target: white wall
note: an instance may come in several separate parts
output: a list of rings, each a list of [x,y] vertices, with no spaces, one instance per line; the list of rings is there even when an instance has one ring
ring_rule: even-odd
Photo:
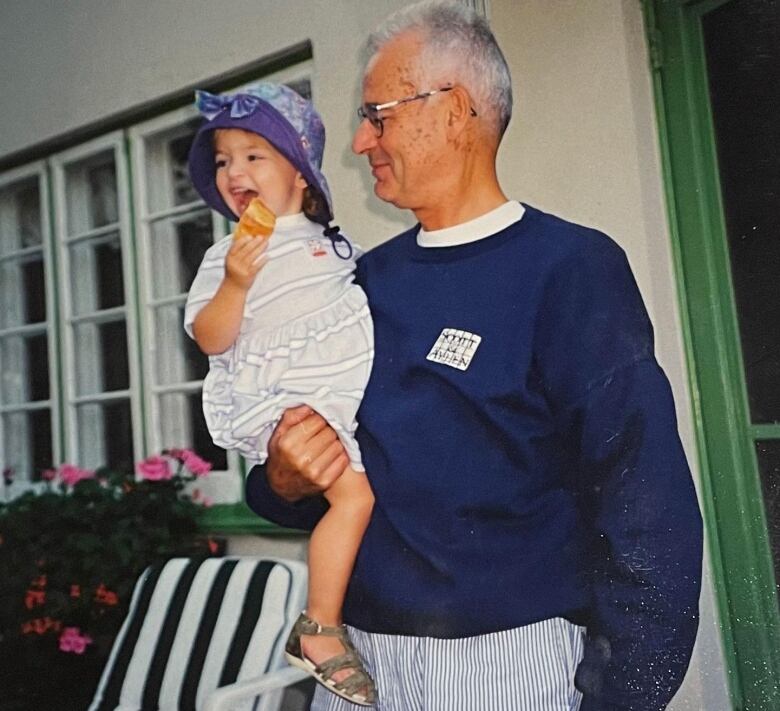
[[[413,221],[372,199],[367,177],[360,161],[349,152],[350,135],[357,122],[355,111],[359,102],[357,67],[359,51],[369,30],[385,15],[404,3],[400,0],[232,0],[220,2],[209,0],[70,0],[3,0],[0,4],[0,70],[0,157],[92,122],[144,104],[179,89],[212,78],[310,38],[315,59],[314,98],[329,131],[323,168],[333,188],[337,219],[348,230],[360,227],[361,244],[372,245]]]
[[[372,245],[412,223],[411,217],[380,204],[373,198],[369,174],[348,149],[359,95],[358,59],[360,46],[370,28],[404,0],[264,0],[149,0],[130,2],[119,0],[4,0],[0,6],[0,92],[0,152],[2,156],[220,74],[309,38],[314,45],[314,98],[329,131],[324,167],[334,193],[337,221],[365,245]],[[498,161],[502,182],[508,195],[608,232],[626,249],[656,328],[658,356],[670,379],[676,398],[681,432],[692,466],[696,465],[690,402],[669,236],[666,225],[651,86],[639,0],[491,0],[491,20],[512,69],[515,88],[515,114]],[[702,623],[694,661],[673,709],[729,709],[712,589],[708,574],[702,599]],[[301,540],[235,539],[234,552],[281,550],[297,558],[304,554]]]

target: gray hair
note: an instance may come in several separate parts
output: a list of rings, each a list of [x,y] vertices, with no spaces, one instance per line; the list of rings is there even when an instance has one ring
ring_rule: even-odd
[[[475,102],[478,114],[493,120],[500,140],[512,115],[512,90],[510,72],[506,61],[486,20],[465,4],[432,0],[427,0],[403,8],[389,16],[369,37],[367,44],[368,62],[388,42],[407,32],[419,32],[424,44],[422,60],[423,68],[427,73],[445,68],[457,72],[457,81],[467,89]]]

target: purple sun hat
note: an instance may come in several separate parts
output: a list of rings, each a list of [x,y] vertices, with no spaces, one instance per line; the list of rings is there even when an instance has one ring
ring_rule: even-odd
[[[310,218],[326,226],[333,217],[331,196],[326,179],[320,170],[325,140],[325,129],[322,121],[312,104],[287,86],[266,82],[258,82],[235,94],[214,95],[203,91],[196,91],[196,106],[206,120],[194,138],[189,154],[189,170],[192,182],[200,195],[209,206],[233,222],[238,218],[224,201],[216,186],[213,131],[222,128],[237,128],[256,133],[271,143],[302,175],[310,189],[318,197],[316,215]]]

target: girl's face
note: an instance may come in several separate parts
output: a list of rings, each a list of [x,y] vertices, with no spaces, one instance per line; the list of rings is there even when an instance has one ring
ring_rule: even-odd
[[[301,211],[306,182],[301,175],[285,157],[260,135],[241,129],[216,129],[214,139],[217,189],[227,205],[239,217],[254,197],[259,197],[278,216],[295,214]]]

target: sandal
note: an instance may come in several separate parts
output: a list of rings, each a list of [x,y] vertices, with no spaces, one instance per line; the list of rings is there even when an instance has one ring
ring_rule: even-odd
[[[366,671],[354,647],[349,639],[345,626],[333,627],[322,626],[302,612],[295,623],[285,646],[285,657],[290,664],[306,671],[329,690],[348,701],[361,706],[371,706],[375,703],[376,695],[374,683]],[[337,637],[345,649],[344,653],[330,658],[318,665],[305,656],[302,650],[300,637],[305,635],[321,635]],[[352,669],[353,673],[340,682],[334,681],[332,677],[337,672],[346,669]]]

